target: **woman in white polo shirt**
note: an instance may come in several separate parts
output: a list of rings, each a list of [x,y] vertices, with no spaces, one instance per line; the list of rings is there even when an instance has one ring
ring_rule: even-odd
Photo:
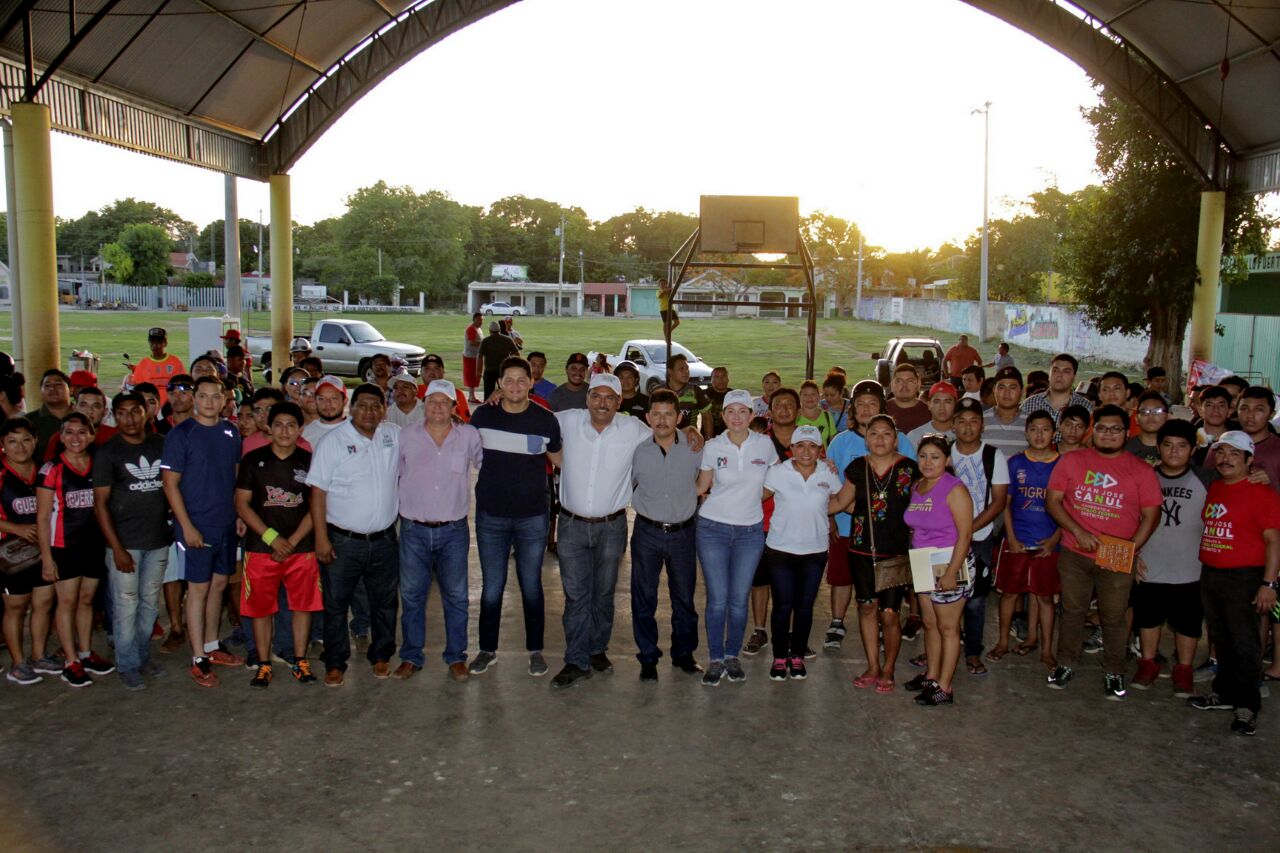
[[[774,509],[766,539],[765,558],[769,563],[773,603],[772,626],[774,658],[770,673],[771,680],[802,679],[806,677],[804,655],[813,621],[813,607],[827,560],[829,517],[833,497],[841,491],[840,477],[818,460],[823,448],[823,436],[816,426],[806,425],[795,428],[791,440],[792,458],[771,467],[766,475],[763,497],[774,497]]]
[[[768,468],[779,460],[771,438],[748,429],[753,413],[750,393],[737,389],[726,392],[722,408],[727,430],[705,444],[697,483],[699,496],[706,496],[699,513],[695,546],[703,572],[706,591],[705,622],[711,661],[701,683],[716,687],[724,676],[737,683],[746,680],[739,658],[745,631],[752,579],[764,549],[762,495]]]

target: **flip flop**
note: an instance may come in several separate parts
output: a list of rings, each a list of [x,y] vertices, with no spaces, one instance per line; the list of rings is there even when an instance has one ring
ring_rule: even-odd
[[[877,686],[879,681],[878,679],[870,676],[861,676],[853,680],[853,684],[856,688],[863,689],[867,689]]]
[[[1269,682],[1280,682],[1280,676],[1271,675],[1271,674],[1264,672],[1263,675],[1263,680]]]
[[[1002,651],[994,649],[986,653],[986,658],[994,662],[998,662],[1009,653],[1008,648]]]
[[[1024,642],[1019,644],[1013,651],[1020,656],[1025,656],[1031,652],[1037,650],[1040,644],[1036,643],[1028,644]]]
[[[970,663],[966,662],[967,669],[970,675],[975,676],[985,676],[989,674],[989,672],[983,663],[980,660],[976,663]]]
[[[896,686],[894,680],[879,680],[876,685],[875,689],[875,693],[884,695],[893,693]]]
[[[912,667],[919,669],[926,669],[928,665],[927,660],[927,655],[922,653],[922,654],[916,656],[909,659],[908,662]]]

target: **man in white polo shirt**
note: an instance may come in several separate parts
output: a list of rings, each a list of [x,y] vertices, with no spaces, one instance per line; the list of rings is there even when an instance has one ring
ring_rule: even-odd
[[[651,430],[640,418],[616,418],[621,399],[621,387],[616,375],[596,374],[589,383],[585,409],[568,409],[557,413],[563,441],[558,550],[560,573],[565,595],[563,622],[566,636],[565,666],[552,682],[554,688],[569,687],[596,672],[611,672],[613,667],[606,653],[613,625],[615,588],[619,563],[625,549],[627,532],[626,509],[632,494],[632,459],[636,446],[651,436]]]
[[[357,387],[351,397],[351,417],[326,435],[316,448],[306,483],[312,487],[312,508],[317,556],[322,565],[322,583],[325,609],[324,634],[325,686],[341,686],[350,654],[347,615],[357,582],[363,580],[369,597],[372,638],[367,656],[376,678],[390,677],[389,658],[394,654],[399,568],[397,537],[394,526],[398,512],[399,427],[385,422],[385,394],[378,386],[367,383]]]

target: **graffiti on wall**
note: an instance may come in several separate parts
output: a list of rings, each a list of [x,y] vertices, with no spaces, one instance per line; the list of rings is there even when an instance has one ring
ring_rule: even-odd
[[[1006,309],[1006,340],[1029,347],[1033,342],[1044,344],[1060,340],[1063,336],[1062,310],[1054,307],[1035,307],[1024,305],[1008,305]]]

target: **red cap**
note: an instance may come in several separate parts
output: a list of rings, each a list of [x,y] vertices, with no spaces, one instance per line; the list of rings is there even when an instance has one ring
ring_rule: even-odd
[[[234,341],[238,342],[241,338],[239,330],[233,328],[228,330],[221,338],[225,341]]]
[[[942,393],[950,394],[953,398],[958,398],[959,395],[957,389],[950,383],[946,381],[938,381],[929,390],[929,395],[930,400],[935,394]]]
[[[85,387],[95,387],[98,383],[98,379],[94,373],[86,370],[76,370],[70,374],[70,383],[72,386]]]

